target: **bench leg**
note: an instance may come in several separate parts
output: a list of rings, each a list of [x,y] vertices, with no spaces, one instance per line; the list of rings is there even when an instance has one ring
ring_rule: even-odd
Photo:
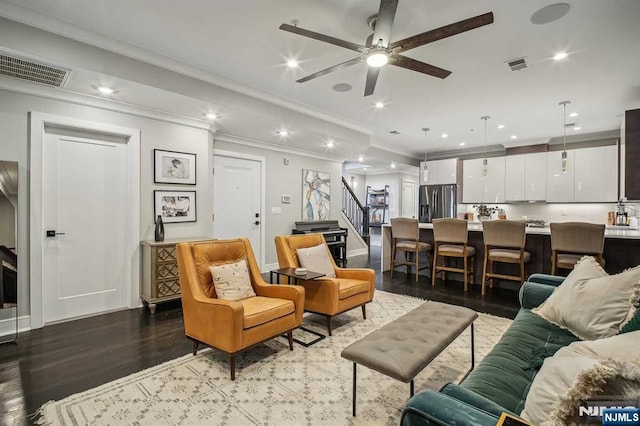
[[[471,326],[471,369],[474,369],[475,367],[475,352],[474,333],[474,323],[472,323]]]
[[[410,383],[410,396],[411,398],[414,394],[414,380],[412,379]]]
[[[353,366],[353,391],[352,399],[353,397],[352,408],[352,414],[354,418],[356,415],[356,364],[354,361]]]

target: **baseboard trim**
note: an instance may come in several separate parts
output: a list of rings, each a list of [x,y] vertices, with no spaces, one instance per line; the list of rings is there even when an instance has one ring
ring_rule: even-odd
[[[0,336],[4,336],[12,334],[15,332],[15,319],[6,319],[4,320],[0,320]],[[18,318],[18,333],[31,330],[30,315],[26,315]]]

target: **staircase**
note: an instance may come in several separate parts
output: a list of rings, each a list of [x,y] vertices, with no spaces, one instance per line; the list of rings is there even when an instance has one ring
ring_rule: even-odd
[[[369,221],[369,206],[362,206],[352,189],[343,176],[342,178],[342,211],[365,242],[369,248],[370,246]]]

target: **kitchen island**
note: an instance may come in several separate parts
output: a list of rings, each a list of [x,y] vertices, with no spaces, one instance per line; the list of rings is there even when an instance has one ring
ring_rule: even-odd
[[[610,274],[618,273],[628,268],[640,264],[640,231],[636,228],[607,226],[605,233],[604,259],[606,263],[605,270]],[[531,253],[531,260],[527,265],[527,274],[540,273],[550,274],[551,270],[551,250],[550,229],[548,225],[544,227],[527,227],[525,250]],[[468,222],[468,244],[476,249],[474,284],[480,284],[482,279],[482,270],[484,255],[484,248],[481,222]],[[386,271],[390,270],[391,243],[391,226],[387,224],[382,226],[381,253],[381,271]],[[420,223],[420,241],[433,243],[433,225],[429,223]],[[517,274],[516,265],[507,265],[499,264],[495,268],[503,268],[503,272]],[[449,278],[462,281],[462,275],[453,273],[446,273]],[[496,280],[506,287],[513,288],[514,282]],[[569,271],[561,270],[565,275]],[[421,259],[422,264],[427,261]],[[399,267],[397,271],[403,271]]]

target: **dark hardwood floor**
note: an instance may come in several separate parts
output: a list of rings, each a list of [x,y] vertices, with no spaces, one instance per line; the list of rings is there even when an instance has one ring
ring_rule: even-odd
[[[44,403],[50,400],[57,400],[190,353],[192,344],[184,336],[180,301],[158,304],[155,316],[143,308],[122,311],[71,321],[21,333],[16,342],[0,345],[0,367],[18,362],[24,402],[24,412],[33,414]],[[376,288],[380,290],[469,307],[474,310],[513,319],[519,308],[517,291],[496,288],[489,290],[484,298],[480,295],[479,286],[472,286],[466,295],[462,290],[462,283],[439,281],[437,286],[433,288],[429,277],[421,274],[416,285],[414,275],[406,275],[400,267],[391,279],[389,273],[379,274],[379,248],[373,247],[371,257],[350,261],[349,267],[370,266],[377,270]],[[0,408],[6,403],[0,394]]]

